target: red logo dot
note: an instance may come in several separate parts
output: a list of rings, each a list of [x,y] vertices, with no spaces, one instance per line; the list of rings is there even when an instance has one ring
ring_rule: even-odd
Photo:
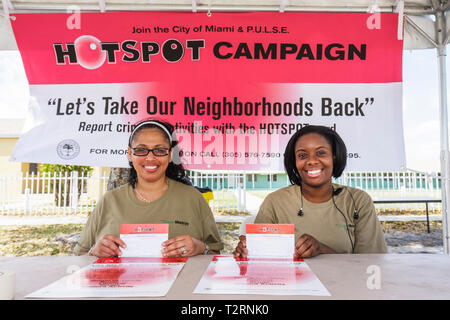
[[[101,66],[105,62],[106,58],[106,53],[101,50],[101,44],[100,40],[92,36],[88,35],[84,35],[79,37],[74,41],[75,49],[77,56],[78,63],[82,66],[87,69],[95,69]]]

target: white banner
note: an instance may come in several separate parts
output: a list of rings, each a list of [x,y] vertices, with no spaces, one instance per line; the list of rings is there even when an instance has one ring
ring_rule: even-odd
[[[297,123],[293,121],[267,122],[264,128],[261,124],[260,131],[266,130],[266,134],[259,134],[259,143],[252,144],[250,133],[247,139],[235,139],[236,135],[219,132],[212,130],[193,136],[185,130],[179,129],[177,134],[181,139],[180,148],[183,152],[182,162],[188,167],[199,164],[214,167],[230,166],[230,162],[235,161],[239,164],[251,164],[252,158],[248,155],[268,153],[266,157],[261,157],[257,164],[261,169],[274,170],[283,170],[283,155],[287,140],[299,127],[310,124],[319,124],[331,127],[340,134],[347,146],[348,156],[347,170],[378,170],[382,171],[399,170],[405,165],[405,159],[402,122],[402,83],[388,83],[386,84],[283,84],[284,89],[293,97],[298,93],[291,101],[306,101],[311,114],[300,117]],[[127,152],[128,139],[134,123],[132,119],[126,120],[121,113],[111,114],[112,110],[123,107],[130,109],[130,104],[124,107],[127,102],[122,102],[124,84],[74,84],[72,85],[47,85],[31,86],[31,90],[36,100],[31,107],[30,115],[23,134],[17,144],[12,157],[14,161],[46,163],[79,164],[95,166],[128,167]],[[206,159],[206,155],[215,153],[225,156]],[[232,150],[224,150],[223,144],[229,145],[235,142]],[[134,116],[144,118],[149,115],[141,111]],[[198,127],[206,125],[199,120],[193,123]],[[234,153],[246,149],[235,157]],[[231,161],[227,154],[233,154]]]

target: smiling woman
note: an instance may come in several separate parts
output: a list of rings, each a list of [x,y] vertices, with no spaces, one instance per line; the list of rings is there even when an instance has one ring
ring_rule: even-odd
[[[212,213],[202,194],[191,186],[189,181],[181,164],[174,163],[174,147],[178,144],[173,133],[174,129],[172,125],[160,121],[148,120],[137,124],[129,137],[128,156],[130,167],[129,183],[106,193],[100,201],[89,218],[75,251],[78,254],[89,254],[101,257],[110,256],[120,256],[127,244],[119,238],[121,224],[169,223],[169,239],[163,243],[162,256],[167,257],[186,257],[209,253],[218,253],[223,247]]]
[[[382,230],[376,214],[375,208],[369,195],[361,190],[332,183],[332,177],[338,178],[342,173],[346,165],[346,146],[338,134],[333,130],[327,127],[310,125],[302,128],[292,136],[286,147],[284,161],[285,169],[292,185],[281,189],[268,195],[260,207],[255,223],[283,224],[295,224],[295,256],[301,258],[309,258],[325,253],[386,253],[387,249]],[[241,236],[240,241],[235,251],[235,255],[244,257],[248,255],[245,236]]]

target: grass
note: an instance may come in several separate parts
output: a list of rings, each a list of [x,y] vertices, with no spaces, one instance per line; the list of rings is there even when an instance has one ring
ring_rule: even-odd
[[[381,225],[384,232],[390,232],[394,231],[407,232],[417,234],[427,233],[427,227],[426,222],[418,221],[380,221]],[[437,232],[438,233],[442,233],[442,221],[430,221],[430,232],[433,233]]]
[[[223,254],[232,254],[239,241],[238,236],[239,236],[238,232],[240,225],[240,223],[217,223],[219,233],[222,240],[224,244],[224,249],[220,252]]]
[[[403,215],[426,215],[426,213],[425,208],[422,212],[422,210],[417,211],[415,210],[377,210],[377,214],[380,215],[390,215],[394,216]],[[441,211],[439,210],[429,210],[429,212],[428,212],[430,215],[435,214],[441,214]]]
[[[249,212],[245,211],[214,211],[213,213],[214,215],[229,216],[249,216],[250,214]]]
[[[72,248],[69,244],[53,240],[58,236],[71,234],[81,232],[84,226],[83,224],[68,224],[66,225],[51,225],[29,226],[0,226],[0,256],[30,256],[53,255],[72,255]]]
[[[64,256],[73,255],[73,251],[74,245],[66,242],[56,240],[57,237],[64,235],[69,235],[82,232],[84,224],[59,224],[57,225],[23,226],[0,226],[0,256]],[[227,254],[232,253],[238,241],[238,231],[240,223],[217,223],[218,227],[219,233],[224,243],[225,247],[222,253]]]
[[[57,238],[64,235],[70,235],[82,232],[84,224],[60,224],[58,225],[20,226],[0,226],[0,256],[62,256],[73,255],[73,250],[74,244],[68,243],[64,241],[58,241]],[[222,254],[231,254],[238,243],[238,230],[241,223],[217,223],[219,232],[225,247]],[[382,228],[385,233],[397,231],[409,232],[419,235],[425,235],[427,231],[426,222],[416,222],[410,221],[404,222],[382,221],[381,224]],[[430,221],[430,228],[432,233],[442,233],[442,222],[434,221]]]

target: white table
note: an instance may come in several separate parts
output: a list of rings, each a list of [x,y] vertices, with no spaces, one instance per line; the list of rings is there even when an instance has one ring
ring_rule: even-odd
[[[213,256],[198,256],[189,259],[168,293],[166,297],[152,299],[189,300],[268,300],[317,299],[442,299],[450,299],[450,256],[446,255],[432,254],[332,254],[319,256],[305,261],[331,294],[331,297],[296,296],[258,295],[216,295],[196,294],[192,293],[211,260]],[[15,299],[24,299],[24,296],[53,282],[72,272],[93,262],[97,258],[84,256],[80,257],[72,256],[62,257],[40,256],[38,257],[0,257],[0,269],[10,269],[16,271],[16,284]],[[377,281],[372,281],[379,270],[380,278],[380,287],[376,288]]]

